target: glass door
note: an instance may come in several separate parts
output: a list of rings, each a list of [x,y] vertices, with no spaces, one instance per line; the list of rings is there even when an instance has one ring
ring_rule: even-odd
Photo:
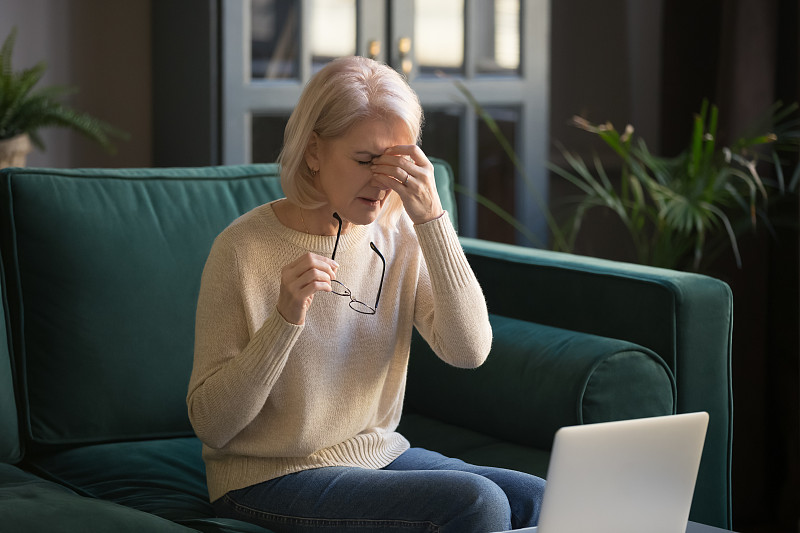
[[[367,2],[355,0],[223,0],[223,94],[222,98],[223,120],[223,160],[225,164],[273,162],[279,153],[285,125],[303,87],[312,75],[333,58],[356,54],[384,60],[380,44],[384,40],[386,13],[382,2]]]
[[[309,77],[332,58],[355,53],[384,61],[406,75],[422,101],[426,117],[421,145],[428,155],[445,159],[453,166],[458,184],[459,230],[462,235],[537,246],[547,245],[547,228],[540,207],[548,195],[546,161],[548,156],[549,0],[224,0],[223,61],[224,83],[223,106],[223,150],[225,163],[272,162],[279,152],[286,121]],[[473,96],[518,153],[524,172],[518,172],[489,126],[462,92]],[[528,229],[521,234],[497,215],[499,209],[515,218]]]
[[[394,67],[406,73],[422,101],[426,116],[422,145],[427,154],[445,159],[453,165],[458,178],[459,230],[462,235],[546,247],[548,231],[541,208],[548,196],[548,173],[545,165],[548,155],[549,0],[396,0],[391,3],[391,39],[390,61]],[[465,96],[464,90],[477,102],[517,153],[524,173],[518,172],[491,128]],[[516,231],[497,214],[498,209],[518,220],[527,229],[524,234]]]

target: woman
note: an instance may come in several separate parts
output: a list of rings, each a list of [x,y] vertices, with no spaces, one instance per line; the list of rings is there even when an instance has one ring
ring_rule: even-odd
[[[456,367],[475,368],[486,359],[492,340],[484,296],[469,266],[436,191],[432,165],[417,145],[423,115],[416,95],[395,71],[370,59],[351,57],[332,61],[310,81],[288,123],[280,159],[282,183],[286,198],[259,207],[237,219],[216,239],[204,269],[197,311],[195,357],[187,401],[191,422],[203,445],[210,497],[217,514],[258,523],[278,532],[315,531],[324,527],[337,531],[402,531],[488,532],[536,524],[543,480],[520,472],[474,466],[414,447],[396,431],[401,414],[412,329],[416,327],[441,359]]]

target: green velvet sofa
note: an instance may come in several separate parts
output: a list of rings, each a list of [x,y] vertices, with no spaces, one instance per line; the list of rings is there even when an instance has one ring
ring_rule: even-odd
[[[8,169],[0,170],[0,241],[3,318],[0,322],[0,528],[4,531],[150,531],[265,532],[250,524],[215,518],[207,499],[201,447],[188,422],[185,398],[192,362],[195,305],[202,268],[214,237],[239,214],[282,195],[275,164],[205,168],[104,170]],[[732,296],[726,284],[707,277],[462,238],[462,244],[486,293],[494,331],[494,344],[487,364],[476,370],[457,370],[440,363],[419,338],[414,338],[402,431],[413,443],[474,462],[509,467],[545,475],[553,434],[560,426],[701,410],[710,412],[710,425],[690,519],[724,528],[730,525],[730,465],[732,422],[730,359]],[[435,161],[437,182],[446,208],[456,218],[451,169],[445,162]]]

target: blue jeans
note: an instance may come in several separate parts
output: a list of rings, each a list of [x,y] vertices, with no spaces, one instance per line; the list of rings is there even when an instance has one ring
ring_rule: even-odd
[[[507,469],[476,466],[420,448],[411,448],[384,469],[376,470],[352,467],[326,467],[294,473],[249,487],[230,492],[213,503],[217,516],[235,518],[260,525],[279,533],[300,533],[324,531],[365,533],[396,530],[408,533],[485,533],[533,526],[537,523],[545,483],[541,478]]]

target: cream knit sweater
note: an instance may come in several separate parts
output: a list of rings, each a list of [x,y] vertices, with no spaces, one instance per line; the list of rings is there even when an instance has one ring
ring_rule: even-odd
[[[491,332],[483,293],[469,266],[447,215],[417,227],[404,215],[396,228],[388,230],[377,224],[354,226],[341,237],[336,259],[340,266],[336,276],[357,298],[372,306],[380,283],[381,261],[368,245],[372,240],[386,259],[386,274],[376,315],[362,315],[349,308],[347,298],[328,293],[316,293],[303,326],[287,323],[276,310],[282,267],[308,251],[330,257],[336,237],[308,235],[287,228],[279,222],[270,203],[241,216],[216,238],[204,270],[197,309],[195,353],[187,400],[190,420],[203,445],[210,499],[214,501],[227,492],[301,470],[327,466],[384,467],[410,447],[405,438],[395,432],[401,416],[412,328],[416,327],[441,359],[456,367],[473,368],[483,363],[491,346]]]

